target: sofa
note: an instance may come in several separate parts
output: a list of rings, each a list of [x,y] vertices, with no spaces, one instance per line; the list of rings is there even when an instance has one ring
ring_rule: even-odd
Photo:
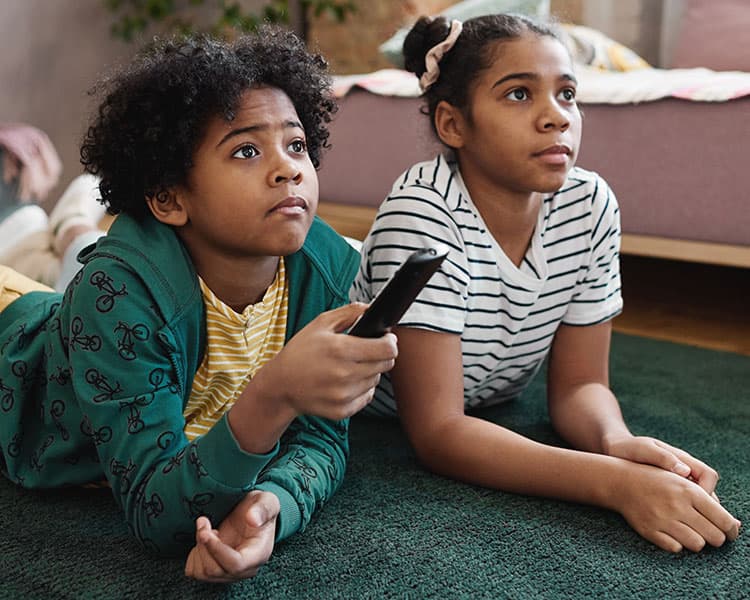
[[[750,171],[748,167],[750,102],[750,52],[736,52],[741,48],[721,35],[738,35],[750,28],[750,6],[736,0],[683,0],[683,22],[673,43],[672,69],[642,68],[620,73],[584,66],[578,68],[580,104],[584,112],[583,139],[578,165],[599,172],[610,184],[619,200],[622,218],[622,253],[744,267],[750,267]],[[331,148],[323,158],[320,179],[320,214],[342,233],[360,238],[367,234],[375,212],[398,175],[415,162],[431,158],[440,149],[420,108],[422,104],[414,76],[398,69],[387,69],[373,73],[335,78],[335,91],[341,107],[331,126]],[[732,56],[719,58],[722,44]],[[750,36],[743,35],[741,44],[750,45]],[[729,7],[722,13],[715,8],[720,6]]]
[[[583,104],[584,118],[583,139],[578,165],[599,172],[613,188],[621,207],[624,253],[750,267],[750,170],[746,153],[750,150],[746,126],[750,121],[750,95],[725,102],[698,102],[674,98],[631,104]],[[440,149],[429,128],[427,118],[420,114],[420,99],[378,95],[360,88],[352,90],[341,101],[339,114],[331,126],[332,147],[324,157],[320,177],[320,214],[343,234],[361,239],[368,231],[378,205],[383,201],[396,177],[414,162],[432,157]]]

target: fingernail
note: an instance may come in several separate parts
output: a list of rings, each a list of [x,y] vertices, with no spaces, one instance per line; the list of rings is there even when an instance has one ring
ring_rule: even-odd
[[[690,467],[684,463],[680,462],[679,462],[677,463],[676,463],[672,470],[676,473],[682,475],[686,475],[690,473],[691,471]]]

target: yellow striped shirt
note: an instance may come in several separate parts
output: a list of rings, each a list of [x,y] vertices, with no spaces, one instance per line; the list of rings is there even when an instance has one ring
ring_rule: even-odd
[[[283,348],[285,338],[288,306],[288,292],[285,276],[284,262],[281,258],[276,277],[260,302],[247,307],[240,315],[217,298],[201,278],[200,283],[206,310],[207,338],[206,352],[202,363],[195,376],[191,392],[184,414],[186,422],[184,432],[190,440],[207,432],[234,403],[256,371]]]

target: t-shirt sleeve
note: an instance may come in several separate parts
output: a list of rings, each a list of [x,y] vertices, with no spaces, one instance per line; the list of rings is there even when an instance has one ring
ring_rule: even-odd
[[[596,188],[592,197],[592,221],[591,248],[588,265],[579,278],[576,289],[562,322],[567,325],[582,326],[592,325],[610,320],[622,311],[621,282],[619,264],[620,241],[621,235],[619,209],[615,195],[604,180],[598,176],[596,183]]]
[[[410,186],[389,197],[380,208],[372,228],[363,245],[360,268],[350,291],[351,301],[371,302],[413,251],[427,247],[443,245],[449,247],[449,254],[401,319],[398,325],[450,333],[462,333],[464,325],[468,288],[470,277],[459,229],[439,194],[427,188]]]

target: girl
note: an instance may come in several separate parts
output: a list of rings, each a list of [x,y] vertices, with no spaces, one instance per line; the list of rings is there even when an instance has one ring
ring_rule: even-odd
[[[620,512],[638,533],[667,551],[699,550],[707,543],[717,547],[738,534],[739,522],[722,507],[713,492],[718,477],[715,471],[685,452],[655,439],[633,436],[624,423],[617,401],[608,387],[608,357],[612,318],[620,312],[619,215],[614,194],[597,174],[573,167],[581,141],[581,114],[576,103],[576,81],[568,51],[551,30],[521,16],[492,15],[461,22],[421,18],[404,41],[405,67],[419,77],[432,127],[448,151],[433,160],[413,166],[396,181],[364,244],[362,263],[350,295],[363,302],[372,299],[412,250],[441,243],[450,246],[450,255],[396,329],[400,353],[394,370],[381,381],[370,410],[386,416],[398,414],[420,461],[435,473],[502,490],[594,504]],[[469,416],[465,410],[513,399],[526,387],[548,354],[548,406],[553,427],[575,450],[542,445],[495,424]]]
[[[159,43],[106,84],[102,102],[86,135],[81,152],[85,169],[102,180],[98,188],[110,212],[119,214],[107,235],[80,254],[83,267],[61,296],[4,268],[0,270],[0,464],[8,477],[24,487],[44,488],[107,481],[134,535],[148,548],[165,554],[188,553],[186,574],[200,579],[226,581],[254,575],[270,555],[275,543],[302,529],[342,482],[348,450],[348,417],[369,402],[380,373],[392,366],[396,351],[395,339],[361,340],[343,333],[363,311],[364,305],[341,306],[358,265],[357,253],[315,215],[318,199],[317,166],[328,136],[327,124],[334,109],[323,59],[309,54],[294,35],[266,30],[231,46],[201,38]]]

